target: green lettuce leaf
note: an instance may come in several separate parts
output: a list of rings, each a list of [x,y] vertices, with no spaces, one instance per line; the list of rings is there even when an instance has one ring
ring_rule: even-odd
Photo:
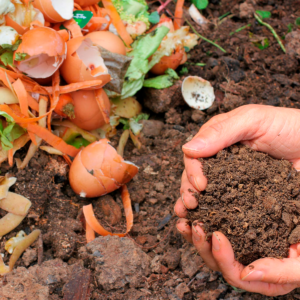
[[[137,91],[141,89],[143,86],[144,79],[146,74],[153,67],[149,64],[148,59],[158,48],[160,44],[163,39],[167,34],[169,32],[169,28],[162,26],[148,34],[136,40],[132,45],[133,51],[129,52],[127,56],[132,56],[133,58],[124,78],[124,82],[122,92],[122,98],[126,98],[135,95]]]
[[[174,84],[175,81],[179,79],[179,77],[176,72],[172,69],[168,69],[165,75],[161,75],[153,78],[151,78],[144,80],[143,86],[145,87],[158,89],[162,89],[170,87]]]

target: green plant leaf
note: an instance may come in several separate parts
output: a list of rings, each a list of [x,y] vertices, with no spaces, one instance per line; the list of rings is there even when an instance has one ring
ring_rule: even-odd
[[[129,120],[124,118],[120,118],[119,120],[119,124],[120,123],[124,125],[123,128],[125,130],[129,129],[130,128],[129,124]]]
[[[295,24],[298,26],[300,26],[300,17],[299,17],[295,20]]]
[[[133,119],[137,122],[141,120],[148,120],[150,116],[151,115],[144,113],[142,113],[140,114],[134,118]]]
[[[2,62],[5,66],[9,65],[13,66],[13,52],[11,50],[7,50],[7,51],[2,54],[1,54],[0,58]]]
[[[254,45],[261,50],[263,50],[267,48],[268,48],[269,44],[269,42],[267,38],[266,37],[263,41],[259,42],[253,42]]]
[[[18,52],[19,53],[15,53],[15,60],[18,61],[22,61],[26,59],[27,55],[26,53],[22,53]]]
[[[1,47],[4,49],[11,49],[11,51],[13,46],[9,44],[1,44]]]
[[[148,18],[150,23],[155,24],[159,23],[160,19],[160,17],[157,11],[155,11],[151,13]]]
[[[192,0],[192,2],[197,8],[201,10],[201,9],[205,9],[208,5],[208,0]]]
[[[263,19],[270,18],[271,16],[271,12],[268,11],[258,10],[255,12]]]
[[[186,67],[182,67],[182,68],[179,72],[180,75],[183,75],[188,74],[188,68]]]

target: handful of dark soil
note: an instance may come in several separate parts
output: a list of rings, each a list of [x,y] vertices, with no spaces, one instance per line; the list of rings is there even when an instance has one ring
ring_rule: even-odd
[[[194,210],[190,212],[188,217],[190,221],[198,220],[203,222],[208,238],[215,231],[220,231],[226,235],[232,244],[236,259],[246,266],[258,258],[269,257],[282,258],[288,256],[289,246],[300,241],[300,172],[296,171],[288,161],[274,159],[266,154],[254,151],[245,146],[235,145],[221,151],[215,156],[211,158],[201,159],[204,173],[208,179],[208,185],[204,192],[196,194],[200,205]]]

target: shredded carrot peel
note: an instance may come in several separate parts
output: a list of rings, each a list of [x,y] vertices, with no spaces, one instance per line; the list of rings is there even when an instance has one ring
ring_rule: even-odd
[[[125,26],[119,14],[113,4],[111,0],[102,0],[102,2],[106,10],[107,9],[109,11],[112,22],[118,33],[126,45],[128,48],[133,41],[130,35],[127,31]]]
[[[182,24],[183,14],[183,12],[184,0],[178,0],[176,4],[174,19],[174,29],[176,30],[180,28]]]
[[[120,237],[124,237],[131,229],[133,225],[133,215],[130,196],[127,188],[125,184],[124,186],[121,187],[121,193],[126,219],[127,225],[127,229],[125,233],[114,233],[110,232],[103,228],[101,224],[99,223],[94,214],[93,208],[91,204],[84,206],[83,207],[83,211],[87,225],[94,231],[99,234],[103,236],[111,235],[115,235]],[[92,235],[89,228],[89,232],[86,234],[88,242],[92,241],[91,240]]]

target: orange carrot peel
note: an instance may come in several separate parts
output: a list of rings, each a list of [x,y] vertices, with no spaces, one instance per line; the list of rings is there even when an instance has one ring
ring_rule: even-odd
[[[182,25],[183,17],[183,12],[184,0],[178,0],[176,4],[174,19],[174,28],[175,30],[179,29]]]
[[[113,233],[104,229],[100,223],[99,223],[94,214],[93,208],[91,204],[84,206],[83,207],[83,211],[85,218],[86,222],[92,230],[100,235],[105,236],[109,235],[114,236],[124,237],[131,229],[133,225],[133,215],[130,196],[127,188],[125,184],[121,188],[121,193],[126,219],[127,226],[126,227],[126,232],[124,233]],[[90,228],[87,236],[87,240],[91,241],[91,235]]]
[[[130,45],[133,41],[130,35],[127,31],[125,26],[119,14],[113,4],[111,0],[102,0],[102,2],[106,10],[107,9],[109,11],[112,22],[117,31],[121,38],[128,48]]]

